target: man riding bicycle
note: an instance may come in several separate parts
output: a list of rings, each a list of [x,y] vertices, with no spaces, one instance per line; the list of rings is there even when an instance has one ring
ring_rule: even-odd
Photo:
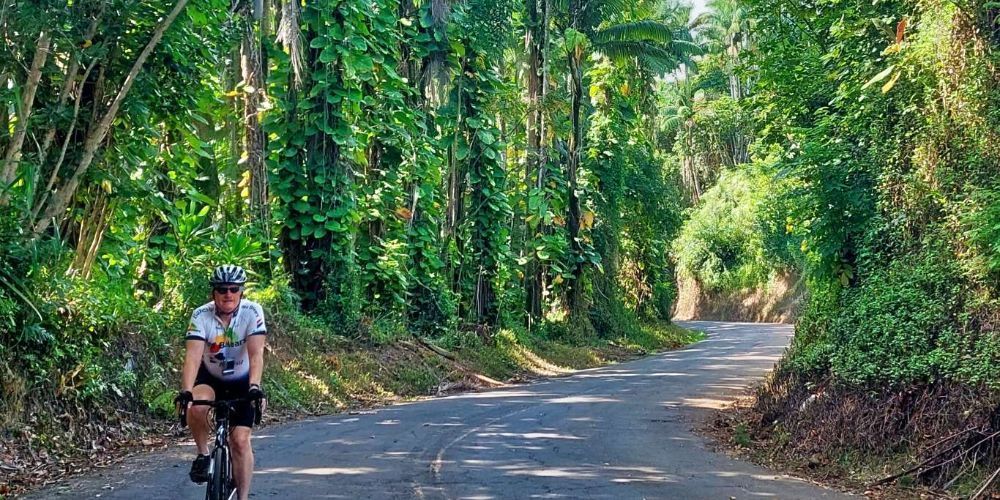
[[[209,406],[190,405],[193,400],[242,399],[264,402],[265,397],[260,385],[263,369],[263,355],[266,333],[263,311],[260,304],[242,298],[247,277],[243,268],[233,265],[222,265],[215,269],[209,281],[212,288],[212,300],[195,310],[192,314],[186,337],[186,352],[181,377],[181,388],[176,400],[179,407],[187,409],[187,421],[192,431],[198,454],[191,467],[190,479],[199,484],[208,481],[210,424],[208,420]],[[235,405],[231,416],[232,430],[229,441],[232,454],[233,472],[239,499],[244,500],[248,498],[252,478],[254,459],[250,441],[255,409],[248,400]]]

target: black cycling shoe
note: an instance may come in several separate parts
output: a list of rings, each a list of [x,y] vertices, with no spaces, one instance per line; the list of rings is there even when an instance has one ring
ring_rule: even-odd
[[[208,470],[210,461],[210,457],[207,455],[201,455],[199,454],[192,464],[192,465],[189,475],[191,480],[196,483],[201,484],[207,482],[209,478]]]

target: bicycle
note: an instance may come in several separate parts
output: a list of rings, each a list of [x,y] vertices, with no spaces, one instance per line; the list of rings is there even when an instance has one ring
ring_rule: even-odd
[[[195,400],[191,402],[192,406],[198,405],[211,406],[215,412],[216,426],[214,448],[210,451],[209,474],[206,491],[206,500],[230,500],[235,497],[236,493],[235,481],[232,474],[232,464],[228,441],[230,430],[229,420],[236,404],[244,402],[254,402],[254,419],[255,425],[260,424],[261,418],[261,401],[248,398],[240,398],[228,400]],[[187,408],[182,408],[180,415],[180,422],[182,427],[187,425]]]

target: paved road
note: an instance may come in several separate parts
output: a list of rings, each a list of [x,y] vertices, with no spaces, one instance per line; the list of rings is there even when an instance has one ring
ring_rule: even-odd
[[[686,322],[682,325],[708,332],[708,338],[687,348],[613,366],[579,372],[571,376],[497,390],[396,405],[362,415],[340,415],[262,429],[256,437],[257,464],[254,498],[602,498],[842,498],[843,494],[780,475],[708,450],[704,441],[690,432],[692,425],[770,369],[791,337],[790,326],[707,322]],[[151,499],[204,498],[204,489],[185,480],[192,447],[188,445],[163,453],[141,457],[125,466],[40,492],[35,497]]]

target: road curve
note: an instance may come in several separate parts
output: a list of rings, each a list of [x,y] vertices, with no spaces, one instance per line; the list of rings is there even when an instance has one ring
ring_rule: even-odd
[[[254,440],[257,459],[253,498],[307,498],[597,498],[606,499],[645,498],[843,498],[847,495],[772,472],[709,450],[703,439],[691,433],[692,424],[726,402],[770,369],[790,340],[791,326],[712,322],[679,322],[684,326],[708,332],[707,339],[688,347],[629,362],[519,386],[396,405],[359,415],[339,415],[261,429]],[[52,497],[153,499],[204,498],[204,489],[186,480],[193,447],[189,444],[165,452],[138,457],[121,466],[40,491],[28,498]]]

